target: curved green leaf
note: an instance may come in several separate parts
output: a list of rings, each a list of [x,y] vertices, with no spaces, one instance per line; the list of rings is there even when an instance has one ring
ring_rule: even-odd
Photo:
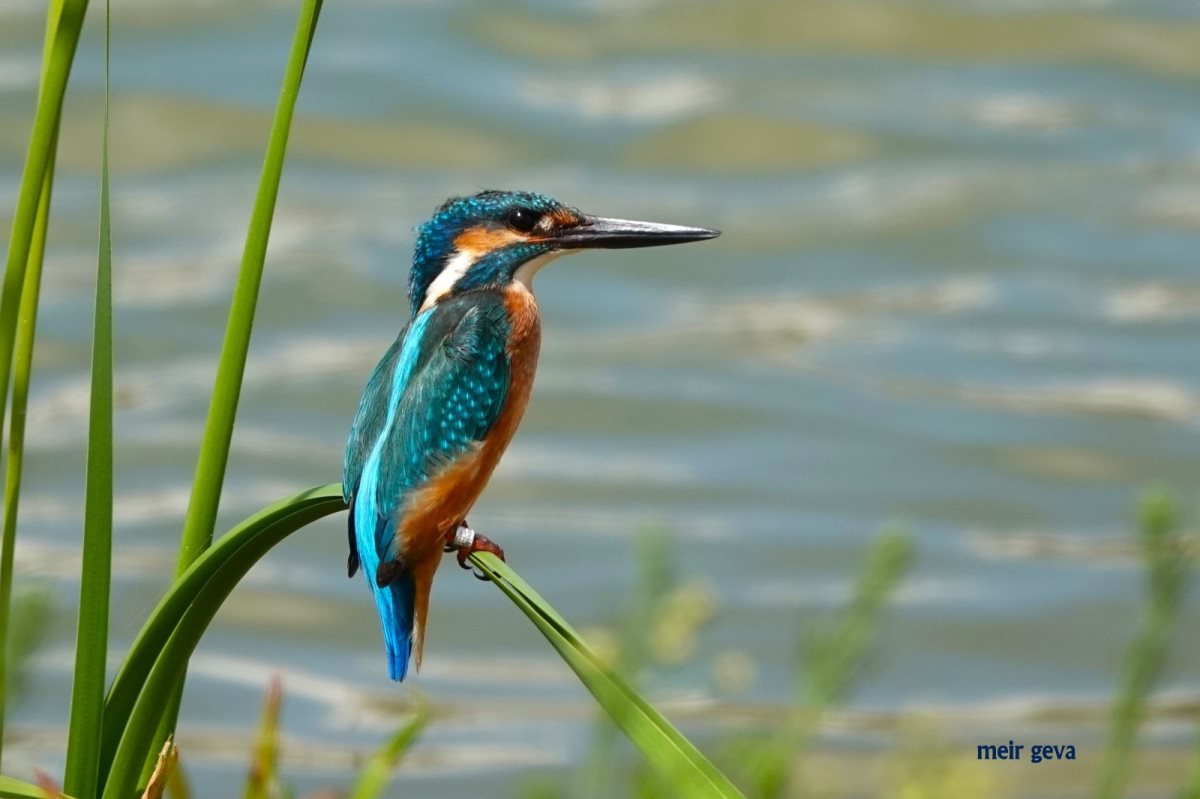
[[[211,544],[227,463],[271,228],[294,111],[323,0],[302,0],[300,13],[272,125],[256,198],[249,225],[237,282],[231,305],[187,512],[182,532],[176,571],[178,576]],[[176,693],[169,701],[158,737],[161,742],[173,731],[182,694]],[[145,765],[147,771],[153,766],[149,758]]]
[[[330,484],[303,492],[269,506],[240,523],[208,550],[174,583],[152,612],[131,647],[110,689],[104,712],[102,770],[108,773],[119,743],[123,743],[132,714],[153,667],[177,630],[183,629],[183,619],[202,592],[213,586],[227,586],[222,600],[237,581],[227,582],[231,574],[242,575],[273,546],[289,534],[318,519],[345,508],[340,484]],[[203,627],[187,630],[196,641],[206,627],[206,622]],[[232,570],[221,575],[232,563]],[[141,755],[152,744],[147,742]]]
[[[277,502],[242,522],[196,560],[170,588],[142,628],[112,686],[104,712],[104,741],[117,740],[103,794],[106,799],[126,799],[135,789],[148,751],[155,743],[155,733],[194,649],[224,600],[258,560],[289,535],[324,516],[346,509],[340,484],[332,483]]]
[[[471,555],[472,562],[492,579],[497,585],[535,625],[576,674],[617,725],[641,751],[649,764],[683,796],[698,799],[728,799],[742,796],[741,792],[687,739],[628,684],[607,666],[590,650],[576,631],[539,595],[506,564],[488,552]]]
[[[146,753],[172,694],[180,684],[189,657],[220,606],[251,567],[277,543],[306,524],[344,508],[340,486],[333,484],[299,494],[261,511],[224,536],[175,583],[143,627],[115,681],[105,711],[105,739],[119,740],[103,795],[107,799],[123,799],[134,792]],[[509,567],[489,554],[475,554],[472,559],[535,624],[619,726],[658,772],[689,797],[729,799],[743,796],[719,770],[645,700],[593,654],[571,626]],[[413,732],[397,736],[407,746]]]

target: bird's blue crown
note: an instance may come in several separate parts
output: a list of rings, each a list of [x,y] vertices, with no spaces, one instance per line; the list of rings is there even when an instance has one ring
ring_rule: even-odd
[[[414,317],[426,300],[431,286],[455,256],[463,252],[464,234],[476,233],[474,258],[468,268],[453,284],[454,292],[507,283],[522,264],[553,249],[552,245],[538,239],[535,228],[548,226],[548,220],[556,220],[556,224],[570,224],[580,213],[548,196],[531,192],[487,190],[471,196],[450,198],[419,228],[410,275],[409,296]]]

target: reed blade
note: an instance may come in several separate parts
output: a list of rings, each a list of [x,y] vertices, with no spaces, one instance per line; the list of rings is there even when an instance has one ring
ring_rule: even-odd
[[[76,651],[64,783],[66,793],[89,798],[98,793],[100,741],[107,660],[107,641],[111,574],[113,503],[112,266],[109,170],[109,4],[106,0],[104,36],[104,106],[101,143],[101,179],[99,221],[99,240],[92,351],[89,427],[86,468],[83,547]]]

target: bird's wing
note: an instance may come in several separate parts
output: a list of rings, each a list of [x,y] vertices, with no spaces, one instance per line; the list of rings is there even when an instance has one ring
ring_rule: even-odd
[[[405,326],[374,369],[363,392],[350,432],[343,466],[343,496],[348,503],[356,491],[364,465],[386,422],[390,387],[398,360],[411,324]]]
[[[375,546],[381,562],[387,562],[402,554],[395,551],[394,517],[406,495],[486,437],[500,415],[509,388],[510,364],[506,349],[508,318],[501,297],[482,292],[440,304],[434,309],[422,335],[421,356],[399,394],[390,425],[385,424],[380,457],[370,463],[377,467],[374,484],[377,519]]]

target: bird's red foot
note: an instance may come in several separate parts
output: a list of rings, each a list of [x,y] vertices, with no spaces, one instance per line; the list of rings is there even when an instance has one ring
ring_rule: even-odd
[[[470,555],[476,552],[490,552],[504,562],[505,558],[503,549],[488,538],[472,530],[463,523],[455,529],[454,533],[447,537],[446,550],[457,550],[456,560],[461,568],[471,570],[476,578],[486,581],[491,579],[485,574],[481,574],[473,569],[467,560]]]

